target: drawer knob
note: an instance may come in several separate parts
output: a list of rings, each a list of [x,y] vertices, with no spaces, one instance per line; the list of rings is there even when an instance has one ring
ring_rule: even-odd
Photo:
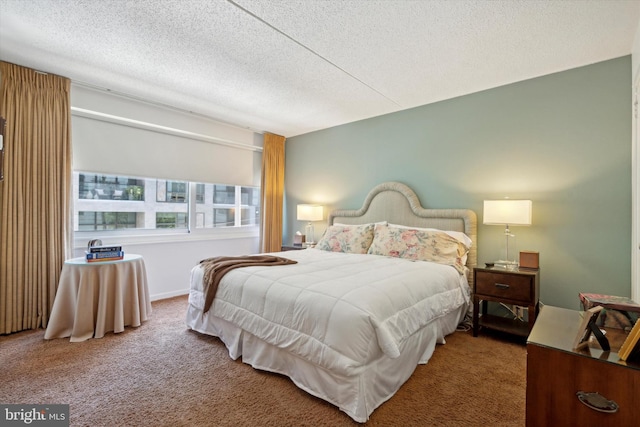
[[[614,413],[618,411],[619,407],[615,401],[606,399],[605,397],[596,392],[588,392],[578,391],[576,394],[579,400],[588,407],[594,410],[601,412],[610,413]]]
[[[496,283],[495,282],[495,287],[499,288],[500,289],[508,289],[510,286],[508,284]]]

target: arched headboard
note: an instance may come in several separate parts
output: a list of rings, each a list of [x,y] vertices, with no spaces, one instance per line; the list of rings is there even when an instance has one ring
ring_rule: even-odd
[[[469,251],[466,266],[470,269],[469,278],[470,286],[473,279],[473,269],[477,264],[477,217],[474,211],[467,209],[431,209],[423,208],[415,192],[405,184],[398,182],[385,182],[374,187],[366,197],[362,207],[357,210],[333,210],[328,217],[329,226],[335,223],[350,224],[360,224],[386,221],[390,223],[423,228],[435,228],[443,230],[460,231],[468,235],[472,240],[472,246]]]

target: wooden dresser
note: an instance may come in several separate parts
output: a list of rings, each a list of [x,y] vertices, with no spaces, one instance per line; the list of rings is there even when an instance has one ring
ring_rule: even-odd
[[[617,352],[626,335],[622,330],[608,329],[606,334],[611,346],[611,352],[603,352],[592,336],[589,347],[575,351],[571,348],[577,334],[582,317],[580,312],[556,307],[543,306],[527,341],[526,427],[543,426],[614,426],[618,427],[636,425],[640,419],[640,361],[624,362],[619,360]],[[613,401],[619,408],[613,413],[600,411],[587,406],[578,399],[578,392],[597,393],[606,400]]]

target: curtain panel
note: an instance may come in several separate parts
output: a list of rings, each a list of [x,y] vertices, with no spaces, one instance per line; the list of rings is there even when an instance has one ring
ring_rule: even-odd
[[[46,327],[53,303],[63,263],[71,253],[72,213],[71,207],[72,161],[70,134],[70,79],[38,72],[24,67],[0,61],[0,115],[6,119],[5,138],[5,178],[0,184],[0,333],[6,334],[23,330]]]
[[[261,189],[262,194],[261,203],[261,222],[260,245],[261,252],[273,252],[281,250],[283,225],[283,206],[284,184],[285,158],[285,137],[273,134],[265,133],[264,140],[262,158],[262,166]]]

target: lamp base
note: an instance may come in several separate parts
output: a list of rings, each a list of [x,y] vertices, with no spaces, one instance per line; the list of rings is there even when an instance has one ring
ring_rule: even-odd
[[[310,221],[306,226],[305,229],[306,237],[306,241],[305,243],[307,247],[311,247],[311,246],[315,245],[314,233],[314,229],[313,225]]]
[[[494,261],[494,265],[500,267],[504,268],[508,270],[515,270],[519,267],[519,263],[516,261],[500,260],[496,260],[498,261]]]

